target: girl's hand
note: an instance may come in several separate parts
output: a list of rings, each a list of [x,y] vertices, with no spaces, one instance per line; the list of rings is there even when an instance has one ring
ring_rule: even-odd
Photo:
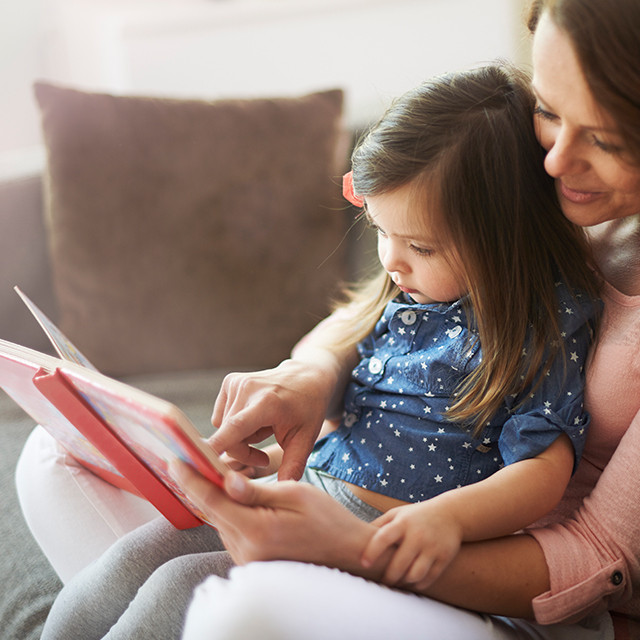
[[[275,443],[262,448],[261,451],[267,454],[269,463],[265,466],[247,465],[233,458],[225,453],[220,456],[221,460],[233,470],[251,479],[265,477],[273,474],[277,472],[282,461],[283,449],[276,443]]]
[[[373,566],[386,552],[393,551],[393,555],[384,573],[383,582],[391,586],[407,586],[414,590],[424,590],[435,581],[456,555],[460,548],[463,536],[462,526],[446,507],[442,506],[435,499],[420,503],[401,506],[388,511],[373,522],[378,530],[368,544],[362,557],[362,562],[365,567]]]

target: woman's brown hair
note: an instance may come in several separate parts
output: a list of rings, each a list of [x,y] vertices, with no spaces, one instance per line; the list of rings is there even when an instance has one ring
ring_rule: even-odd
[[[563,343],[559,330],[556,284],[560,279],[596,298],[599,284],[587,265],[591,258],[583,232],[564,217],[558,202],[553,179],[543,169],[544,152],[536,140],[533,125],[534,99],[526,76],[507,65],[496,63],[482,68],[441,76],[425,83],[399,98],[355,148],[352,157],[354,191],[364,198],[390,192],[411,182],[416,188],[415,210],[436,204],[452,246],[458,249],[469,294],[464,300],[473,310],[470,316],[483,350],[483,360],[457,391],[448,415],[451,419],[476,426],[477,432],[493,416],[506,396],[520,393],[540,380]],[[384,272],[353,297],[348,316],[353,319],[350,338],[354,342],[372,329],[386,303],[400,292]]]
[[[556,26],[569,37],[591,91],[598,104],[613,117],[631,156],[636,163],[640,163],[640,2],[636,0],[534,0],[530,6],[528,20],[529,30],[534,33],[541,16],[546,12]]]

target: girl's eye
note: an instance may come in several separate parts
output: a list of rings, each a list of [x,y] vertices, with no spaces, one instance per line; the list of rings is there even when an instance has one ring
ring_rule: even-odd
[[[426,248],[419,247],[415,245],[411,245],[411,249],[417,254],[421,256],[429,256],[433,254],[435,250]]]
[[[377,234],[381,235],[385,235],[383,230],[377,225],[375,223],[367,212],[366,213],[366,217],[367,227],[375,231]]]

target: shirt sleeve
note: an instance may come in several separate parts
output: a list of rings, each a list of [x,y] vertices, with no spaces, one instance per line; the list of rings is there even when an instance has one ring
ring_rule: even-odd
[[[545,450],[564,432],[568,435],[573,445],[575,454],[574,471],[579,463],[585,444],[590,417],[584,409],[583,398],[585,379],[585,366],[593,331],[591,321],[595,312],[595,305],[585,300],[581,302],[566,296],[559,303],[559,316],[564,352],[558,353],[547,373],[525,401],[515,400],[515,408],[502,429],[499,441],[500,452],[506,465],[537,456]]]
[[[544,624],[576,621],[585,616],[620,607],[631,598],[634,584],[640,583],[640,465],[637,460],[640,449],[640,411],[635,417],[601,476],[593,491],[570,519],[541,528],[526,530],[542,547],[550,573],[550,590],[532,600],[537,622]]]

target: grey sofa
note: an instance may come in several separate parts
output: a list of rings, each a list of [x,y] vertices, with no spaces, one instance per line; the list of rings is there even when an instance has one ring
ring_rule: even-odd
[[[116,98],[41,86],[39,97],[49,168],[0,182],[0,338],[51,353],[46,337],[12,289],[17,284],[52,318],[101,370],[178,404],[205,435],[210,431],[210,411],[223,376],[230,370],[261,368],[277,364],[301,336],[327,312],[329,299],[342,281],[358,278],[374,259],[371,241],[340,197],[339,181],[349,150],[334,132],[339,124],[340,96],[336,93],[306,102],[244,101],[209,103]],[[0,640],[39,639],[44,619],[62,584],[32,538],[21,514],[14,485],[15,464],[34,423],[0,390],[0,498],[2,505],[0,571]],[[171,302],[192,288],[199,272],[204,272],[192,299],[214,298],[213,311],[180,297],[182,307],[193,304],[194,313],[170,314]],[[235,246],[238,236],[250,243],[254,260],[244,257],[245,274],[224,271],[243,246]],[[240,326],[240,338],[229,346],[225,334],[210,343],[202,324],[216,337],[217,321]],[[237,149],[256,144],[262,134],[262,159],[250,170],[251,157],[229,158]],[[149,227],[162,226],[171,215],[179,217],[169,240],[149,235]],[[216,182],[208,172],[197,174],[204,159],[221,175],[215,193],[204,190],[195,182]],[[132,348],[142,341],[135,325],[147,321],[144,332],[160,336],[154,344]],[[218,219],[233,210],[223,225],[193,228],[201,218]],[[268,147],[295,125],[292,146]],[[166,257],[170,266],[158,265],[158,242],[177,254]],[[288,175],[282,185],[273,186],[279,179],[271,158],[278,158]],[[124,236],[139,243],[127,257],[122,225],[132,227]],[[313,179],[304,177],[310,172],[322,174],[322,203]],[[194,152],[199,132],[214,137]],[[129,260],[128,270],[110,271],[110,264]],[[116,252],[94,261],[97,253],[114,244]],[[227,117],[220,131],[210,134],[216,118]],[[152,307],[132,307],[132,295]],[[328,98],[332,112],[321,125]],[[288,205],[293,213],[289,219],[279,219]],[[313,220],[313,225],[298,223],[296,215]],[[241,177],[257,187],[254,191],[239,183]],[[308,153],[310,170],[299,171]],[[176,230],[189,226],[191,232],[181,237]],[[231,252],[222,262],[215,262],[225,249]],[[158,271],[171,282],[158,284]],[[235,163],[242,171],[223,173]],[[116,135],[122,136],[117,146],[109,145]],[[256,125],[255,109],[265,122]],[[157,129],[171,132],[162,139]],[[285,254],[292,242],[297,250]],[[280,110],[292,109],[285,119]],[[324,160],[318,148],[326,146]]]

